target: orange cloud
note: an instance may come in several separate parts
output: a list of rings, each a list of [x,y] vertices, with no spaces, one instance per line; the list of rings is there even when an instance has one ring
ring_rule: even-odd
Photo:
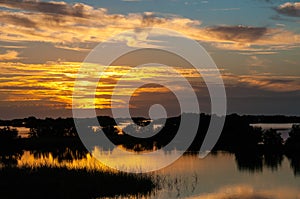
[[[17,51],[11,50],[7,50],[5,54],[0,54],[0,61],[16,60],[20,59],[19,54]]]
[[[72,102],[71,101],[72,90],[77,69],[80,65],[80,63],[51,63],[51,62],[44,64],[27,64],[7,62],[8,63],[0,63],[0,71],[1,71],[0,84],[1,97],[4,101],[9,102],[34,101],[38,101],[42,100],[46,101],[59,102],[66,105]]]
[[[0,62],[0,70],[1,74],[0,81],[0,99],[2,102],[17,103],[28,101],[37,103],[43,101],[48,102],[48,106],[62,106],[65,108],[71,108],[74,85],[76,78],[80,81],[76,97],[81,99],[77,107],[86,108],[92,108],[96,103],[96,108],[110,108],[112,94],[121,97],[115,101],[123,106],[122,101],[123,96],[131,95],[131,88],[135,86],[137,82],[142,81],[155,83],[163,85],[165,81],[173,81],[178,83],[179,79],[174,77],[179,76],[173,72],[168,72],[158,67],[148,67],[141,70],[133,69],[130,74],[126,76],[125,80],[120,86],[123,88],[114,93],[115,84],[129,71],[130,67],[126,66],[111,66],[102,74],[100,82],[98,84],[98,74],[95,67],[91,67],[86,73],[78,76],[77,72],[81,65],[81,62],[48,62],[44,64],[29,64],[9,62]],[[167,92],[165,87],[153,87],[141,88],[135,95],[142,93],[161,92]],[[186,78],[195,78],[196,74],[193,69],[184,69],[181,73]],[[180,88],[174,83],[174,89],[182,89]],[[95,93],[94,89],[95,85],[98,87]],[[179,67],[176,72],[180,72]],[[94,95],[96,97],[94,102]]]
[[[92,46],[83,47],[82,43],[97,43],[109,38],[113,35],[129,29],[137,29],[143,27],[153,26],[161,28],[166,28],[178,31],[196,40],[210,43],[217,48],[233,50],[248,51],[267,51],[289,49],[300,45],[300,35],[282,28],[253,27],[247,26],[225,26],[201,27],[201,21],[191,19],[178,16],[158,16],[154,13],[150,12],[143,13],[115,14],[109,14],[105,8],[96,8],[82,3],[70,4],[63,2],[18,1],[17,1],[1,1],[0,6],[9,10],[0,10],[0,22],[2,25],[0,32],[2,41],[10,41],[14,42],[23,41],[40,41],[52,43],[59,48],[70,49],[80,51],[92,48]]]
[[[156,25],[160,27],[176,27],[185,29],[195,25],[200,25],[199,21],[179,17],[165,18],[155,16],[152,12],[147,12],[143,14],[130,14],[126,15],[116,14],[108,14],[106,9],[100,8],[96,9],[87,5],[79,3],[73,5],[62,2],[49,2],[27,1],[8,1],[0,3],[0,7],[18,9],[23,11],[0,10],[0,22],[2,25],[0,32],[2,41],[41,41],[53,43],[58,47],[67,48],[73,48],[75,43],[100,42],[120,32],[130,29],[135,29],[141,27]],[[81,50],[75,46],[74,50]]]
[[[155,67],[148,67],[141,70],[133,69],[130,74],[123,78],[122,84],[117,85],[121,88],[114,92],[115,85],[131,68],[127,66],[110,66],[102,75],[101,80],[98,84],[98,77],[96,72],[92,66],[86,75],[76,76],[81,63],[77,62],[50,62],[43,64],[28,64],[8,62],[0,62],[0,70],[1,74],[0,81],[0,101],[13,104],[16,103],[22,107],[23,102],[29,101],[38,103],[43,102],[48,102],[47,106],[57,106],[67,108],[71,108],[74,83],[76,78],[79,78],[81,83],[76,97],[80,98],[78,107],[84,106],[86,108],[92,108],[95,103],[97,108],[110,108],[112,92],[118,98],[116,102],[122,106],[123,98],[131,94],[132,89],[138,82],[153,83],[157,86],[143,87],[133,94],[136,96],[146,93],[164,93],[169,91],[165,88],[156,85],[165,85],[165,81],[172,85],[173,90],[182,91],[179,75],[170,71],[166,72],[163,68]],[[246,86],[259,89],[279,92],[296,91],[300,91],[300,79],[293,76],[268,76],[268,74],[258,75],[249,75],[237,76],[229,73],[223,72],[223,78],[227,87],[236,86]],[[185,79],[189,79],[191,83],[195,80],[198,87],[205,86],[199,78],[201,78],[200,74],[196,73],[194,69],[181,68],[177,67],[175,71],[181,74]],[[201,71],[207,75],[214,75],[214,71],[206,70]],[[97,83],[98,89],[94,93],[94,87]],[[92,100],[96,96],[95,102]],[[195,92],[203,92],[201,90]]]

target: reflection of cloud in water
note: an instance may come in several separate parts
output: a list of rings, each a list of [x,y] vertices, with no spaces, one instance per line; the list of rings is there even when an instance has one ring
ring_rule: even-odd
[[[299,199],[300,197],[299,190],[286,187],[285,187],[273,189],[259,190],[255,190],[252,186],[246,185],[236,185],[232,186],[227,186],[222,188],[218,191],[214,193],[203,194],[195,196],[188,197],[187,199],[282,199],[280,198],[289,199]]]
[[[167,164],[174,161],[174,158],[179,157],[181,153],[179,151],[175,150],[170,151],[166,152],[167,151],[160,150],[153,152],[145,153],[141,153],[127,152],[120,147],[115,148],[110,151],[104,151],[96,146],[92,152],[93,156],[104,164],[114,168],[118,168],[119,170],[135,172],[140,172],[141,170],[146,171],[144,170],[150,171],[155,170],[163,167]],[[126,152],[126,155],[123,153]]]

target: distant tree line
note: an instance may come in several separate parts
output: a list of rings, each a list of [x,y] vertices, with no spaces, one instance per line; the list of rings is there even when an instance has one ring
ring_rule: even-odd
[[[292,121],[296,123],[300,122],[300,117],[272,116],[240,116],[236,114],[226,116],[224,127],[221,135],[214,149],[219,150],[235,151],[240,150],[265,150],[280,151],[284,150],[291,151],[300,151],[300,129],[299,125],[293,125],[291,132],[289,133],[289,137],[285,143],[279,133],[275,129],[264,130],[260,128],[249,125],[254,122],[281,122],[281,118],[285,122],[290,122]],[[161,130],[156,134],[148,138],[138,138],[120,131],[116,126],[116,122],[113,118],[99,115],[98,120],[102,130],[111,141],[117,145],[122,145],[130,150],[142,151],[143,150],[151,150],[154,148],[160,148],[167,145],[175,137],[180,124],[180,116],[167,119],[165,124]],[[7,126],[26,127],[30,129],[30,139],[45,138],[73,137],[78,138],[78,136],[74,122],[72,118],[60,118],[54,119],[50,118],[42,119],[38,119],[34,117],[7,121],[0,121],[0,126],[6,126],[0,129],[0,140],[19,139],[17,130]],[[212,116],[204,114],[200,114],[199,128],[196,137],[188,150],[198,151],[200,148],[205,136]],[[143,128],[145,132],[138,133],[150,133],[153,127],[147,118],[139,117],[132,120],[139,126],[148,128]],[[138,131],[138,129],[131,129],[131,131]],[[129,124],[127,130],[132,128]],[[192,114],[187,117],[195,117]],[[186,132],[188,137],[190,132]],[[91,130],[90,127],[85,128]]]

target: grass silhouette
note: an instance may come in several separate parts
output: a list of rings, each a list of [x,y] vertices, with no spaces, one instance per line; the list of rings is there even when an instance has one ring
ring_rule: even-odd
[[[57,167],[39,166],[41,167],[4,167],[0,169],[0,195],[4,198],[74,198],[72,199],[81,198],[112,197],[119,196],[136,196],[149,194],[156,187],[150,175],[140,174],[134,174],[121,172],[92,170],[88,169],[72,169]]]

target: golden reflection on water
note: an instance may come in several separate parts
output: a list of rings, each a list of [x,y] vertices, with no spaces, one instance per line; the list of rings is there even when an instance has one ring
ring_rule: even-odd
[[[264,168],[261,172],[255,173],[239,172],[236,166],[234,154],[222,153],[216,155],[209,155],[204,159],[200,159],[194,155],[187,155],[183,156],[171,165],[151,174],[160,176],[159,181],[161,189],[156,191],[154,195],[145,196],[146,199],[159,198],[165,199],[177,197],[191,199],[227,199],[231,198],[248,199],[300,199],[300,190],[299,192],[300,179],[294,177],[287,158],[284,158],[282,164],[277,172]],[[43,166],[73,169],[82,169],[115,172],[102,164],[88,153],[76,159],[71,160],[60,160],[50,153],[38,154],[38,157],[33,153],[28,151],[24,151],[17,164],[18,167],[30,167],[34,168]],[[114,160],[119,163],[129,157],[123,157],[119,156]],[[108,151],[106,155],[111,155],[117,151]],[[127,160],[133,162],[137,160],[132,157]],[[100,150],[93,152],[104,154],[106,153]],[[144,162],[144,164],[152,164],[149,162]]]
[[[159,169],[163,168],[176,160],[182,153],[175,149],[171,151],[165,151],[161,150],[157,151],[153,151],[146,153],[138,153],[125,151],[125,150],[122,146],[114,148],[110,151],[104,151],[97,147],[95,147],[92,153],[94,157],[95,157],[99,160],[105,164],[122,171],[138,173],[143,172],[155,171]]]
[[[170,151],[169,152],[159,151],[156,153],[151,153],[141,154],[133,152],[129,152],[123,153],[125,149],[121,147],[115,148],[109,151],[105,151],[100,148],[95,147],[91,154],[89,153],[82,155],[76,153],[78,152],[73,152],[73,153],[66,151],[62,157],[56,157],[53,153],[49,152],[44,153],[38,152],[25,151],[17,160],[17,167],[21,168],[22,167],[38,168],[41,167],[60,168],[77,169],[82,169],[102,171],[118,171],[116,170],[131,172],[141,172],[142,168],[150,171],[157,170],[154,168],[163,168],[169,162],[173,162],[176,158],[173,157],[178,157],[180,153],[176,150]]]
[[[240,184],[238,185],[224,186],[217,191],[213,193],[210,193],[202,194],[194,196],[186,197],[186,199],[233,199],[237,198],[242,199],[294,199],[299,199],[300,195],[299,190],[293,188],[285,187],[274,189],[257,190],[253,186],[249,185]]]
[[[59,168],[78,169],[96,170],[103,171],[113,171],[101,163],[96,159],[92,157],[88,152],[85,157],[80,159],[66,160],[59,161],[58,158],[54,158],[52,154],[50,153],[45,154],[45,155],[41,154],[39,157],[35,157],[34,154],[30,153],[29,151],[25,151],[21,158],[18,161],[17,167],[33,167],[31,168],[39,167],[55,167]]]

